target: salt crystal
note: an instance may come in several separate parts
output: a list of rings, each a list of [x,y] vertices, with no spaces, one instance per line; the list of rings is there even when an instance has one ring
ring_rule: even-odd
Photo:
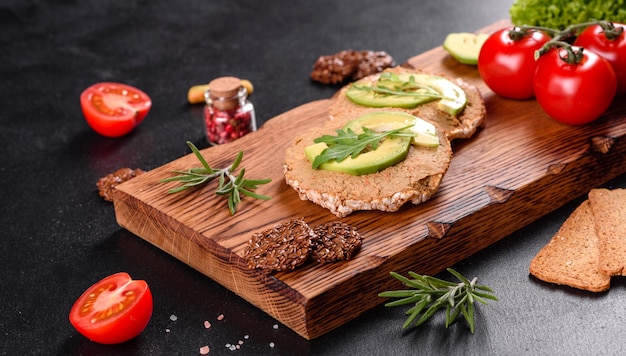
[[[271,348],[274,348],[275,345],[274,342],[270,342],[269,345]]]
[[[279,324],[274,324],[273,327],[273,329],[277,330],[279,326],[277,325]]]
[[[210,351],[209,346],[204,346],[200,348],[199,351],[201,355],[207,355],[209,352]]]
[[[170,320],[172,321],[176,321],[177,320],[177,316],[173,314],[170,316]]]

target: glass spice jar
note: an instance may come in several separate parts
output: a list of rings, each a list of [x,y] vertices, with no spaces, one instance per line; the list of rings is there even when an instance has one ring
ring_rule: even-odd
[[[209,84],[209,88],[204,94],[206,103],[204,115],[207,139],[210,143],[215,145],[230,142],[247,134],[256,130],[256,118],[253,104],[247,99],[247,90],[241,84],[241,79],[234,77],[222,77],[212,80]]]

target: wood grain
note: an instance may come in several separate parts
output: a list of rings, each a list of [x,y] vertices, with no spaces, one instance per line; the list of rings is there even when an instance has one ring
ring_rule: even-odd
[[[293,109],[268,121],[260,130],[232,143],[203,150],[203,154],[213,166],[226,166],[240,149],[244,152],[242,167],[250,178],[273,178],[271,183],[258,189],[259,193],[273,196],[269,201],[244,200],[237,214],[230,216],[224,199],[214,196],[212,186],[173,195],[165,193],[174,184],[162,184],[158,181],[171,175],[170,171],[199,165],[193,155],[187,155],[118,186],[115,201],[116,218],[120,225],[216,281],[272,316],[305,338],[313,339],[334,329],[384,301],[376,295],[383,290],[403,288],[388,273],[394,271],[404,274],[410,270],[420,273],[434,274],[464,259],[579,196],[626,171],[626,114],[624,97],[618,98],[601,120],[587,126],[575,127],[559,124],[546,116],[534,100],[514,101],[496,97],[482,82],[475,67],[459,64],[439,47],[410,59],[405,65],[460,78],[479,87],[485,98],[488,113],[487,124],[473,139],[454,143],[454,157],[438,193],[428,202],[415,206],[408,204],[396,213],[357,212],[341,220],[357,228],[364,237],[363,247],[352,261],[322,265],[311,263],[295,271],[267,275],[247,269],[241,257],[246,243],[252,234],[294,217],[302,217],[311,225],[333,220],[335,216],[319,206],[299,199],[297,193],[285,184],[282,174],[282,158],[293,137],[303,129],[319,125],[327,119],[327,111],[332,99],[316,101]],[[504,26],[507,22],[498,22],[480,31],[489,32]]]

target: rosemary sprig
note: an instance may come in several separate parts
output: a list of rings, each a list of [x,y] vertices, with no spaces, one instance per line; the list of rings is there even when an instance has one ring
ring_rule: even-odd
[[[457,277],[460,282],[456,283],[443,280],[434,277],[408,272],[410,279],[394,272],[390,274],[412,289],[408,290],[388,291],[379,293],[379,297],[399,298],[397,300],[386,303],[385,306],[390,307],[414,304],[406,313],[408,316],[402,327],[407,329],[415,320],[415,326],[420,325],[434,315],[437,310],[446,307],[446,328],[454,323],[461,313],[469,325],[472,335],[475,329],[474,307],[474,300],[487,305],[486,299],[497,301],[498,299],[489,287],[477,284],[477,278],[469,280],[453,269],[448,267],[447,271]],[[421,317],[417,318],[421,312]]]
[[[312,165],[313,169],[317,169],[323,163],[333,160],[340,162],[349,156],[355,158],[365,150],[376,150],[380,142],[386,137],[413,136],[409,133],[400,132],[413,126],[412,124],[404,127],[379,133],[365,127],[363,127],[363,133],[357,134],[349,128],[345,130],[341,129],[336,130],[337,136],[329,135],[324,135],[313,140],[316,143],[326,143],[327,147],[317,156],[316,156]]]
[[[242,168],[236,176],[234,173],[241,163],[243,156],[243,151],[239,151],[235,159],[229,167],[219,169],[215,169],[210,166],[193,143],[187,140],[187,144],[198,159],[202,165],[202,167],[191,168],[185,171],[177,170],[172,171],[178,175],[161,180],[162,183],[177,181],[183,184],[167,191],[170,194],[177,193],[187,189],[208,183],[218,177],[218,187],[214,194],[218,195],[227,196],[229,210],[232,215],[236,213],[238,205],[241,201],[241,194],[257,199],[264,200],[268,200],[272,197],[258,194],[252,191],[260,185],[269,183],[272,179],[248,179],[244,178],[246,168]]]

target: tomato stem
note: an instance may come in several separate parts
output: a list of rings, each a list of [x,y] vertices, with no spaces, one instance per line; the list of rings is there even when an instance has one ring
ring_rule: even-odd
[[[569,26],[563,30],[559,30],[536,26],[527,26],[515,27],[509,36],[514,40],[520,36],[526,35],[529,31],[533,30],[542,31],[551,34],[552,40],[548,42],[541,48],[535,52],[534,58],[536,60],[551,49],[557,47],[564,48],[567,52],[567,56],[561,58],[566,62],[570,64],[578,64],[583,58],[583,48],[575,49],[567,42],[575,37],[585,28],[594,25],[598,25],[602,27],[604,34],[608,40],[615,40],[623,33],[624,29],[622,26],[616,28],[612,22],[603,20],[601,21],[593,21],[575,24]]]
[[[602,27],[603,31],[604,34],[607,40],[614,41],[618,39],[622,34],[624,30],[624,27],[615,27],[614,23],[613,23],[609,21],[601,21],[597,24]]]
[[[551,40],[534,53],[535,61],[541,56],[549,51],[554,48],[564,48],[567,54],[564,56],[560,55],[559,57],[564,61],[569,64],[575,65],[581,62],[583,58],[583,47],[575,47],[566,42],[557,40]]]

